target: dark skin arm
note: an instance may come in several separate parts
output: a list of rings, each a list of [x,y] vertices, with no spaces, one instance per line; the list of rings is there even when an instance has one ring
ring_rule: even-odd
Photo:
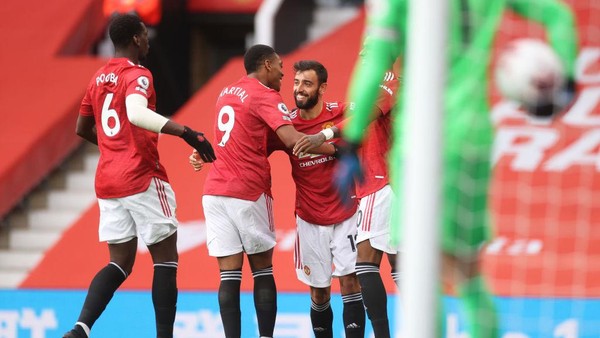
[[[305,134],[299,132],[291,125],[285,125],[278,128],[276,132],[278,136],[283,143],[288,149],[292,149],[298,140],[300,140]],[[335,153],[335,149],[330,143],[325,143],[315,148],[311,149],[311,153],[316,154],[332,155]]]
[[[294,146],[293,150],[293,154],[296,155],[307,152],[314,152],[314,148],[315,148],[321,145],[326,141],[325,136],[323,133],[320,132],[312,135],[304,135],[298,140]],[[371,122],[382,116],[383,114],[379,108],[375,108],[373,113],[371,117]],[[334,138],[337,138],[341,136],[341,132],[338,127],[334,126],[330,128],[334,131]]]
[[[76,134],[89,142],[94,143],[92,144],[98,145],[97,137],[97,133],[94,116],[85,116],[79,115],[77,120],[76,127]]]

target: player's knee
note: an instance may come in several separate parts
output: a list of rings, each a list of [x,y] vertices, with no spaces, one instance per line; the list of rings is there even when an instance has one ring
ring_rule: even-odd
[[[328,288],[317,288],[311,287],[311,298],[312,302],[319,305],[324,304],[330,300],[330,289]]]
[[[357,277],[355,273],[339,277],[340,286],[340,290],[342,294],[349,294],[353,293],[360,292],[360,285]]]
[[[475,277],[480,274],[479,262],[479,258],[477,254],[464,256],[459,256],[444,254],[443,259],[443,269],[444,279],[451,282],[460,284],[467,280]]]
[[[357,244],[357,262],[364,263],[370,263],[375,264],[379,266],[381,262],[382,258],[382,252],[372,247],[369,240],[364,241]]]

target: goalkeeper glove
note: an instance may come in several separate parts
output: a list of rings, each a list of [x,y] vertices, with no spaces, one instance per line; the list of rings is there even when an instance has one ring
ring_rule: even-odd
[[[209,141],[205,138],[203,133],[194,130],[186,126],[185,125],[184,131],[180,137],[184,140],[198,152],[202,161],[208,163],[213,162],[216,158],[214,151]]]
[[[346,205],[351,205],[351,197],[354,193],[354,186],[355,180],[359,182],[363,182],[363,175],[361,166],[357,154],[358,145],[356,144],[344,142],[343,141],[339,144],[331,143],[335,148],[335,153],[334,155],[337,159],[338,164],[335,175],[335,183],[339,196]]]

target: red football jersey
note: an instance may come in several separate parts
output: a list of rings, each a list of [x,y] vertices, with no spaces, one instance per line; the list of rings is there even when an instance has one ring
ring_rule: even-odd
[[[271,184],[270,165],[267,158],[267,147],[268,133],[276,130],[280,127],[292,123],[289,116],[289,112],[278,92],[265,86],[256,79],[245,76],[238,81],[222,90],[216,103],[215,142],[215,152],[217,159],[211,167],[204,185],[204,194],[225,196],[254,201],[258,199],[263,192],[271,196]]]
[[[336,168],[336,162],[334,156],[324,155],[307,155],[300,158],[291,154],[291,150],[287,150],[292,168],[292,174],[296,187],[296,197],[295,210],[298,216],[309,223],[321,225],[330,225],[339,223],[349,218],[356,212],[357,204],[357,199],[352,199],[352,205],[348,206],[343,204],[337,192],[333,179]],[[324,104],[320,115],[314,119],[306,120],[301,118],[298,110],[293,110],[290,116],[295,127],[299,132],[307,134],[315,134],[340,122],[344,117],[345,103],[329,102]]]
[[[93,116],[96,123],[97,134],[100,157],[96,173],[95,185],[97,197],[107,199],[127,196],[146,191],[153,176],[168,182],[168,178],[164,167],[160,164],[157,148],[158,134],[136,126],[130,123],[126,112],[125,99],[129,94],[139,94],[145,96],[148,100],[148,109],[155,110],[156,99],[151,72],[142,66],[134,64],[125,58],[113,58],[104,66],[98,70],[91,80],[81,104],[80,115],[85,116]]]
[[[380,86],[380,94],[376,104],[383,114],[369,125],[363,145],[359,148],[358,153],[364,172],[364,181],[358,184],[356,188],[357,197],[361,198],[371,194],[379,190],[389,183],[389,178],[387,158],[390,146],[391,128],[391,111],[394,106],[397,92],[399,85],[399,81],[393,72],[386,72],[383,83]]]

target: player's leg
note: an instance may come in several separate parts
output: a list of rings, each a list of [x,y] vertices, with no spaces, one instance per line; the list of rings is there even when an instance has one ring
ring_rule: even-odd
[[[240,286],[242,278],[243,249],[238,230],[233,219],[229,217],[228,205],[237,206],[239,200],[227,197],[204,195],[202,202],[206,220],[207,234],[207,244],[209,255],[217,258],[220,271],[220,282],[218,294],[220,313],[226,338],[239,338],[241,334]]]
[[[345,331],[345,336],[348,338],[360,338],[364,337],[365,327],[365,310],[359,282],[355,273],[346,275],[338,277],[339,278],[343,307],[343,320]]]
[[[457,257],[447,254],[443,254],[443,260],[444,272],[445,278],[457,286],[457,291],[461,305],[467,317],[469,329],[469,334],[471,337],[494,338],[499,337],[497,312],[492,296],[479,268],[480,263],[477,254],[470,257]]]
[[[492,338],[498,337],[498,320],[493,298],[480,271],[479,249],[491,236],[489,224],[487,199],[490,174],[490,157],[491,131],[483,131],[476,133],[470,133],[468,137],[462,138],[468,141],[461,144],[458,150],[450,148],[445,151],[444,192],[444,202],[442,236],[442,247],[444,255],[444,264],[446,279],[450,273],[459,295],[461,305],[466,313],[471,337]]]
[[[231,217],[235,219],[244,250],[248,257],[254,280],[254,302],[256,311],[260,337],[273,337],[277,308],[277,293],[275,281],[273,275],[272,257],[275,244],[275,228],[273,223],[272,198],[263,193],[256,201],[241,201],[236,209],[231,209]]]
[[[178,264],[177,241],[177,230],[178,222],[175,215],[176,206],[175,195],[169,183],[153,177],[148,188],[145,192],[133,195],[123,199],[123,204],[130,212],[136,224],[140,239],[146,244],[153,259],[154,269],[152,288],[152,297],[155,314],[157,338],[172,338],[178,292],[177,287],[177,270]]]
[[[390,244],[390,208],[393,197],[392,188],[388,185],[378,191],[361,199],[359,207],[359,214],[358,221],[356,274],[360,283],[363,300],[376,337],[390,337],[389,321],[387,311],[387,295],[380,272],[380,266],[383,254],[386,253],[395,257],[397,250]],[[393,265],[392,269],[393,277],[398,275]]]
[[[176,312],[176,307],[178,295],[177,284],[178,252],[177,254],[177,231],[167,238],[155,244],[149,245],[148,248],[152,256],[154,265],[154,270],[152,288],[152,297],[155,313],[157,336],[159,338],[173,338],[173,328]]]
[[[361,286],[361,291],[364,304],[376,338],[390,338],[389,321],[387,311],[387,295],[383,281],[380,272],[380,264],[383,252],[373,248],[368,240],[357,243],[358,255],[356,265],[356,273]]]
[[[311,308],[310,315],[313,331],[315,338],[333,338],[333,312],[330,303],[330,287],[319,288],[310,286]]]
[[[108,242],[110,258],[109,264],[99,271],[91,281],[85,301],[76,324],[72,330],[63,336],[69,338],[89,337],[90,331],[95,322],[100,316],[112,298],[115,292],[132,271],[135,260],[137,245],[137,239],[134,221],[129,213],[122,205],[120,199],[98,199],[100,211],[99,233],[100,241]]]
[[[327,337],[333,337],[333,314],[330,302],[330,289],[332,277],[332,266],[333,260],[331,246],[333,231],[333,226],[322,226],[310,223],[296,216],[297,232],[294,254],[294,260],[296,272],[298,280],[310,287],[311,293],[311,303],[310,316],[314,335],[318,338]]]
[[[357,277],[355,267],[357,259],[357,251],[355,241],[357,234],[357,228],[358,212],[353,216],[342,222],[333,226],[333,242],[331,248],[333,259],[334,268],[333,275],[339,279],[343,305],[343,320],[345,331],[346,338],[360,338],[364,337],[365,325],[365,311],[359,281]]]
[[[277,293],[275,281],[273,275],[272,257],[274,249],[270,249],[265,252],[248,255],[248,259],[250,264],[254,281],[254,290],[253,294],[255,307],[256,311],[260,337],[273,337],[277,310]]]
[[[220,283],[218,291],[218,299],[221,318],[226,338],[241,338],[241,321],[240,298],[240,289],[242,277],[243,254],[242,252],[228,256],[217,257],[218,264],[220,272]]]

